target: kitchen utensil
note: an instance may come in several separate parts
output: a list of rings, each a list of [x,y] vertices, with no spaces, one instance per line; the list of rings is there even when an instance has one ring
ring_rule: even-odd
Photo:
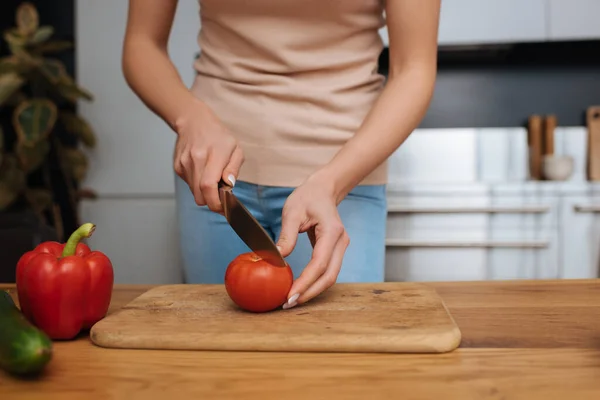
[[[548,155],[543,157],[543,166],[542,170],[544,178],[548,180],[557,181],[564,181],[568,179],[573,172],[574,166],[574,161],[573,157],[567,156],[552,155]]]
[[[533,180],[537,180],[541,179],[542,147],[542,118],[538,115],[531,115],[528,120],[528,135],[529,157],[529,166],[530,178]]]
[[[259,256],[271,264],[276,266],[285,267],[286,263],[269,234],[265,230],[233,193],[232,187],[221,180],[218,185],[221,202],[223,206],[224,214],[231,227],[250,249]]]
[[[543,155],[546,156],[554,154],[554,147],[555,131],[557,124],[557,119],[555,115],[549,115],[545,117],[544,121],[543,150]]]
[[[591,181],[600,181],[600,106],[592,106],[587,109],[586,116],[586,123],[588,131],[588,161],[587,159],[588,179]]]
[[[424,284],[409,282],[386,282],[377,284],[369,283],[338,283],[311,301],[291,309],[258,314],[240,310],[229,298],[223,285],[174,284],[154,287],[119,310],[107,316],[92,327],[90,334],[91,340],[98,346],[113,348],[197,350],[343,352],[428,353],[440,353],[454,350],[461,342],[461,333],[441,298],[433,288]]]

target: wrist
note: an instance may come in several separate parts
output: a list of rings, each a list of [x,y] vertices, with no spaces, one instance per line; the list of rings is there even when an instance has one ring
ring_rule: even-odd
[[[173,117],[170,124],[172,129],[178,134],[195,118],[202,117],[208,110],[207,105],[200,100],[191,95],[189,97],[183,98],[178,102],[177,108],[177,113]]]
[[[328,196],[334,199],[336,205],[339,205],[348,193],[350,191],[346,189],[342,178],[334,169],[329,166],[326,166],[316,171],[308,177],[307,182],[316,184],[316,186],[323,189]]]

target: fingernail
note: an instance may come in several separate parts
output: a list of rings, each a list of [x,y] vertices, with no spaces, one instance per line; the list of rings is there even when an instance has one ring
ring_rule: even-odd
[[[297,301],[300,295],[297,293],[298,294],[294,294],[288,301],[289,304],[293,303]]]
[[[236,180],[234,176],[232,175],[234,174],[229,174],[228,177],[228,179],[231,185],[234,186],[235,186]]]
[[[299,294],[295,294],[290,298],[288,300],[283,306],[282,308],[284,309],[288,309],[293,307],[297,305],[297,299],[299,298]]]
[[[293,307],[297,305],[297,303],[289,304],[290,303],[285,303],[282,307],[283,310],[288,309]]]

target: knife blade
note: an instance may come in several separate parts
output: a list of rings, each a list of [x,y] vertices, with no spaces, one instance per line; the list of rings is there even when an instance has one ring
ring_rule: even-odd
[[[273,265],[281,267],[285,267],[286,263],[273,240],[265,230],[250,212],[239,200],[232,192],[233,188],[221,179],[218,185],[220,200],[222,204],[225,217],[234,231],[253,252],[266,261]]]

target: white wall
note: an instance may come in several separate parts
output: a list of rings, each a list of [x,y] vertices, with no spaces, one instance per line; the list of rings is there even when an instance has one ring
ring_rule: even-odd
[[[99,137],[98,147],[91,155],[92,166],[86,183],[103,195],[142,194],[146,195],[172,193],[173,188],[171,152],[175,137],[166,124],[147,109],[129,88],[124,79],[121,68],[121,55],[123,38],[127,15],[127,0],[107,0],[99,1],[79,0],[77,4],[76,24],[77,56],[77,78],[79,83],[90,90],[96,96],[92,103],[81,103],[80,110],[95,129]],[[196,37],[199,28],[198,7],[194,0],[181,0],[170,42],[170,54],[186,84],[191,85],[193,77],[192,63],[194,55],[197,50]]]
[[[81,209],[82,218],[96,223],[99,227],[88,243],[94,247],[107,252],[114,263],[117,283],[172,283],[181,281],[181,276],[173,194],[173,179],[171,155],[175,137],[167,125],[148,110],[126,85],[121,69],[121,54],[128,2],[123,0],[106,0],[100,1],[78,0],[76,4],[77,76],[78,83],[90,90],[96,98],[92,103],[80,103],[80,112],[93,126],[98,136],[98,147],[90,153],[90,170],[85,185],[98,192],[99,200],[83,202]],[[197,49],[196,38],[199,27],[198,4],[195,0],[181,0],[179,5],[170,43],[170,54],[185,82],[190,85],[193,78],[192,62]]]

